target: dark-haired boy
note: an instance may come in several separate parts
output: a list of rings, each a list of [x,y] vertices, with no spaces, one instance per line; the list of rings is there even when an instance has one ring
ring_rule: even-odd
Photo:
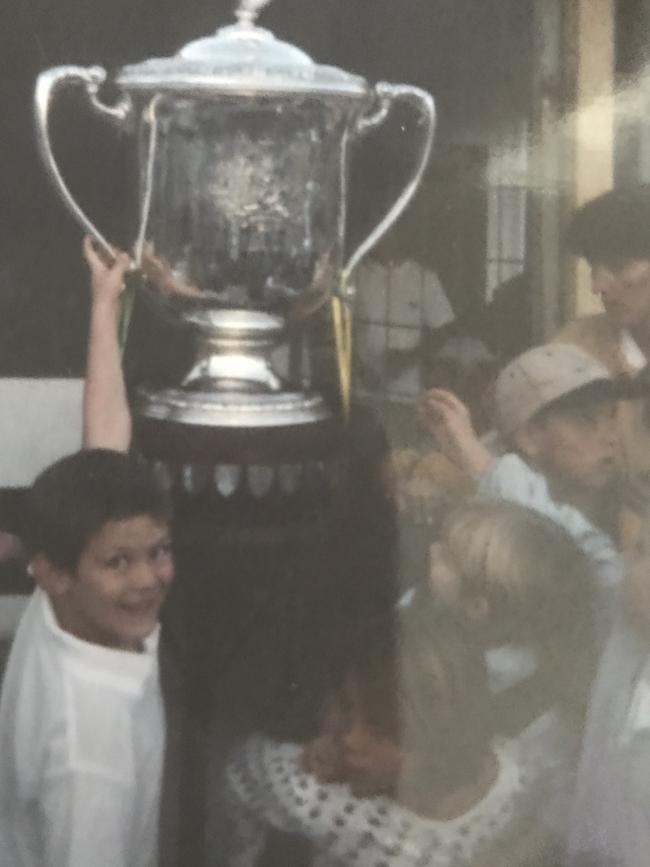
[[[158,613],[174,574],[169,531],[170,504],[146,465],[127,455],[99,449],[80,452],[56,463],[38,477],[30,493],[30,520],[25,539],[37,588],[20,623],[10,657],[0,700],[0,861],[12,867],[153,867],[158,863],[159,810],[165,738],[165,723],[158,668]]]

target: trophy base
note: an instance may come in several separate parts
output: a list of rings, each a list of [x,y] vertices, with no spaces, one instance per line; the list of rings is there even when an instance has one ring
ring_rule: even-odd
[[[139,390],[137,404],[139,415],[146,419],[161,422],[171,422],[215,428],[255,429],[299,426],[319,423],[330,419],[331,413],[322,397],[316,394],[284,391],[257,394],[227,391],[192,391],[176,388],[159,391]]]
[[[281,317],[258,311],[222,309],[197,311],[183,317],[198,331],[201,360],[194,365],[181,386],[157,391],[140,389],[137,398],[139,417],[149,421],[215,429],[264,430],[305,426],[329,421],[331,414],[323,398],[315,393],[290,390],[275,373],[268,356],[283,338],[287,325]]]

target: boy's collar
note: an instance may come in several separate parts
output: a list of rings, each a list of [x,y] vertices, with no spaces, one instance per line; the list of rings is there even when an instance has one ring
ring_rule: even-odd
[[[65,630],[59,625],[51,600],[44,590],[38,587],[35,591],[36,602],[40,607],[47,631],[61,648],[68,653],[73,660],[91,665],[95,669],[101,669],[106,675],[119,677],[122,682],[129,681],[141,682],[150,674],[153,663],[157,658],[160,630],[159,623],[144,641],[143,652],[137,653],[107,647],[86,641]]]

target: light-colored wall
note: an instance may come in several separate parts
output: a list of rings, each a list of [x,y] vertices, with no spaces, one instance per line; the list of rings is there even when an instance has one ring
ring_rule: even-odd
[[[573,0],[575,55],[575,110],[570,127],[574,152],[573,186],[569,204],[573,209],[612,187],[614,182],[615,80],[615,0]],[[577,316],[585,315],[601,308],[591,291],[589,269],[584,261],[571,261],[568,265],[568,286],[573,298],[567,310]]]
[[[14,636],[21,616],[27,605],[29,597],[24,595],[2,595],[0,598],[0,642],[5,641],[10,641]]]
[[[16,379],[0,378],[0,444],[0,488],[12,488],[29,486],[37,474],[55,460],[81,448],[81,414],[83,379]]]

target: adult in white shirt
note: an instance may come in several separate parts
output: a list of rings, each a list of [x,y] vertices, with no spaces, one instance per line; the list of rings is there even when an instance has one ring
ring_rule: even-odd
[[[391,260],[372,258],[361,265],[354,279],[356,290],[355,305],[357,373],[360,391],[369,394],[384,393],[390,399],[412,402],[421,389],[421,372],[425,342],[429,333],[452,323],[455,318],[450,303],[437,273],[410,259]]]

